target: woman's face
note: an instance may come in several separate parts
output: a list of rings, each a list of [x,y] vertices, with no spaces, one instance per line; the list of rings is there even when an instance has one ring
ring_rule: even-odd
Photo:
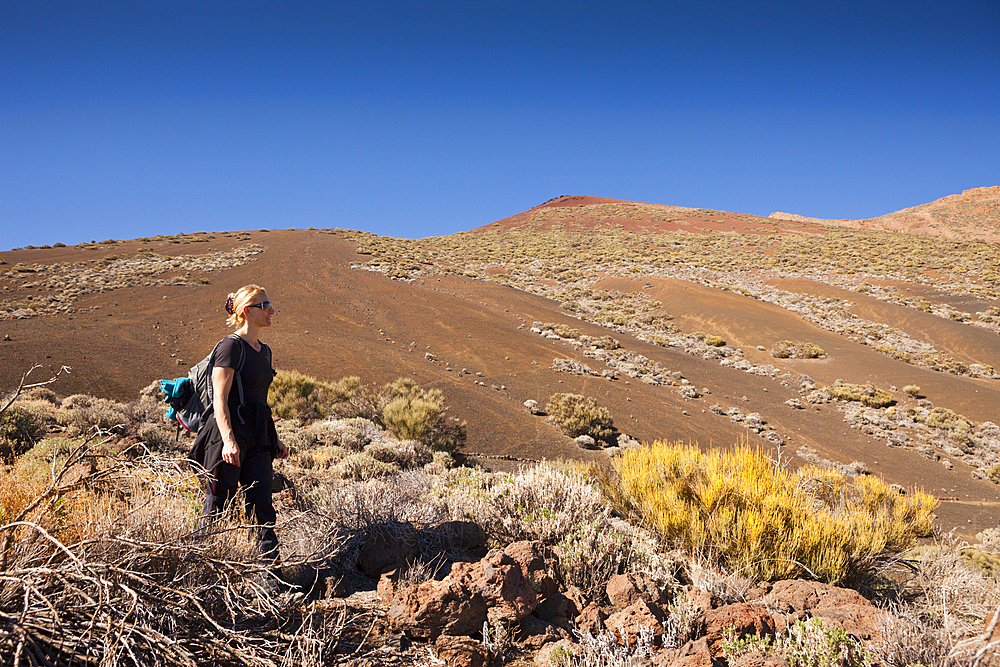
[[[260,292],[253,298],[252,303],[245,306],[244,311],[246,318],[261,327],[266,327],[271,325],[271,320],[276,311],[271,304],[265,292]]]

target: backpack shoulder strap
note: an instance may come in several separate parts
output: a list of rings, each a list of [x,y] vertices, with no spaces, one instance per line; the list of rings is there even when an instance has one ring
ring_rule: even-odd
[[[245,398],[243,385],[241,377],[241,372],[245,363],[246,355],[245,343],[241,337],[237,334],[233,333],[228,336],[238,341],[240,353],[239,359],[235,373],[235,379],[238,391],[239,400],[239,404],[242,408],[245,402]],[[241,424],[244,423],[243,416],[238,412],[237,416]]]

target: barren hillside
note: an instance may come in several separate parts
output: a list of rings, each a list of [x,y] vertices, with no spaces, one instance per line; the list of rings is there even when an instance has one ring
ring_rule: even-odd
[[[186,235],[1,252],[0,384],[8,386],[33,363],[74,369],[55,389],[62,394],[85,392],[127,399],[156,379],[181,375],[225,335],[224,294],[250,281],[264,285],[280,311],[265,340],[274,348],[276,366],[332,379],[352,374],[379,384],[405,375],[444,392],[452,414],[469,423],[468,451],[492,466],[511,465],[500,458],[602,458],[615,450],[583,449],[544,418],[524,409],[529,398],[543,406],[555,392],[583,393],[611,411],[618,437],[678,440],[725,447],[745,438],[783,462],[827,461],[905,485],[921,485],[945,501],[938,514],[942,527],[970,536],[1000,520],[1000,428],[993,425],[998,398],[1000,286],[995,245],[938,238],[588,197],[563,197],[472,232],[420,240],[390,239],[348,230],[282,230]],[[877,406],[836,399],[867,383],[890,394],[894,404]]]
[[[924,204],[874,218],[861,220],[827,220],[777,212],[771,214],[770,218],[819,224],[827,224],[865,229],[872,229],[938,236],[957,239],[976,239],[994,242],[1000,240],[1000,186],[991,186],[971,189]]]

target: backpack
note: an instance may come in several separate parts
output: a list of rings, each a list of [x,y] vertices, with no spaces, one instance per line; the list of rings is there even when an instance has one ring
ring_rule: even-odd
[[[166,395],[163,402],[169,405],[166,415],[167,419],[175,420],[178,424],[178,437],[182,428],[197,434],[213,408],[211,377],[219,342],[208,356],[189,369],[187,377],[183,377],[172,380],[160,380],[160,388]],[[226,337],[240,340],[240,355],[235,374],[235,378],[241,406],[245,403],[241,374],[246,354],[242,339],[235,333]],[[264,345],[265,354],[270,362],[270,350]],[[241,423],[243,417],[237,414]]]

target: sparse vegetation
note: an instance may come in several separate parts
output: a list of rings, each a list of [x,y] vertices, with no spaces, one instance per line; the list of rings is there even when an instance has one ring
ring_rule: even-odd
[[[786,661],[790,665],[805,667],[868,667],[873,663],[870,654],[859,641],[851,637],[841,628],[825,626],[821,619],[815,617],[805,621],[801,620],[789,625],[786,632],[773,639],[754,635],[740,638],[731,633],[721,647],[727,660],[734,660],[752,654],[777,657]]]

